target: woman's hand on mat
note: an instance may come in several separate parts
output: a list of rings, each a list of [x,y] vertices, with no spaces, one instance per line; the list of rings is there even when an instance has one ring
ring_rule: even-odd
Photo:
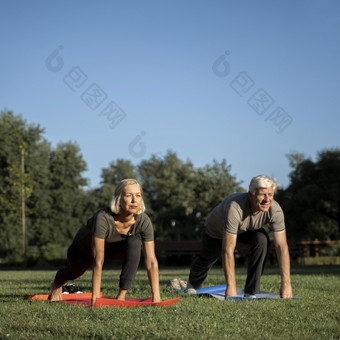
[[[95,305],[95,303],[98,297],[99,299],[100,295],[101,294],[92,293],[91,303],[91,307],[94,307]]]
[[[152,302],[161,302],[161,299],[159,295],[156,295],[152,297]]]

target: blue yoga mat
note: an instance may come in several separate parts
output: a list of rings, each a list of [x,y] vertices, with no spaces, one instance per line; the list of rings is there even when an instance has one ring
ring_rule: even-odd
[[[258,294],[257,293],[255,298],[251,297],[244,297],[244,290],[242,289],[237,290],[237,296],[224,298],[226,297],[225,296],[226,285],[220,285],[216,286],[206,287],[199,289],[197,289],[196,292],[197,295],[200,295],[212,297],[221,300],[249,300],[270,299],[281,299],[279,294],[262,291]],[[292,299],[296,299],[298,298],[294,298]]]

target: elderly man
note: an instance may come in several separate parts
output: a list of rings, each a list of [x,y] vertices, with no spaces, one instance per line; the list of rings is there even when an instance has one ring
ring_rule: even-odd
[[[206,221],[202,237],[200,254],[196,257],[192,264],[186,290],[189,293],[195,293],[195,290],[201,288],[203,283],[207,276],[210,269],[217,260],[221,254],[227,287],[224,295],[231,297],[237,295],[236,287],[234,253],[237,242],[248,244],[250,248],[250,255],[247,276],[244,291],[246,297],[255,297],[260,291],[260,282],[269,248],[269,237],[263,226],[268,223],[273,233],[276,252],[281,273],[281,280],[280,295],[283,299],[292,297],[292,292],[290,276],[290,260],[285,228],[283,211],[280,206],[274,199],[276,183],[272,178],[261,175],[251,179],[248,193],[235,193],[226,198],[212,210]]]

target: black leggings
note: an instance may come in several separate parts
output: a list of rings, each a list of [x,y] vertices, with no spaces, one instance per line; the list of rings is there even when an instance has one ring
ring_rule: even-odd
[[[134,279],[139,265],[141,253],[141,242],[139,238],[135,236],[129,236],[123,241],[112,244],[109,248],[105,250],[105,259],[109,259],[114,260],[119,259],[123,259],[122,268],[120,277],[119,288],[126,290],[129,290]],[[93,262],[93,256],[82,252],[72,243],[68,250],[67,257],[67,265],[59,270],[56,275],[54,280],[57,285],[60,286],[71,280],[75,280],[85,273],[88,268],[92,266]]]
[[[260,291],[260,284],[261,278],[268,255],[270,239],[266,231],[262,228],[259,229],[245,232],[237,236],[237,242],[248,244],[250,247],[250,256],[246,281],[244,291],[249,294],[258,294]],[[191,266],[189,280],[193,287],[197,289],[202,287],[202,285],[207,276],[209,271],[221,255],[222,244],[222,240],[213,238],[209,236],[203,231],[202,236],[200,253],[194,260]]]

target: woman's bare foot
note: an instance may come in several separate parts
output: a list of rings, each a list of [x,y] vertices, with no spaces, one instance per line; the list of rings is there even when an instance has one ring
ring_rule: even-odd
[[[116,298],[116,299],[121,301],[125,301],[125,297],[126,297],[127,290],[124,290],[119,288],[119,292]]]
[[[51,284],[51,289],[50,300],[53,301],[62,301],[62,287],[58,287],[55,283],[54,280]]]

